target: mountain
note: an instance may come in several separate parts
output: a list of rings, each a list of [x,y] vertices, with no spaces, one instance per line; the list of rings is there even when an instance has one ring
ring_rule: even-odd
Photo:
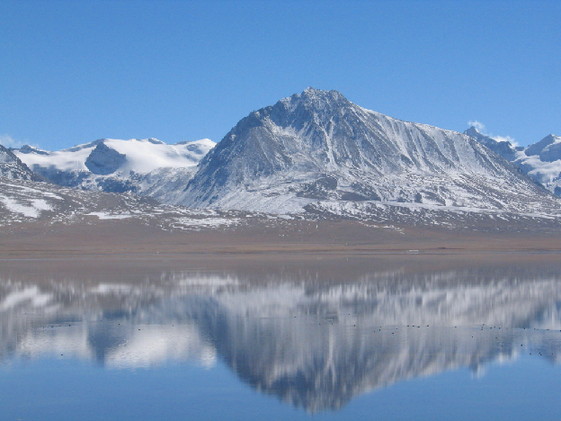
[[[427,125],[398,120],[353,104],[337,91],[326,91],[308,88],[304,92],[282,99],[275,104],[253,112],[241,120],[201,162],[197,172],[175,203],[197,208],[238,209],[276,213],[298,213],[306,211],[317,213],[351,216],[362,215],[378,215],[382,218],[389,218],[398,211],[407,213],[410,220],[415,220],[420,212],[509,212],[529,214],[559,209],[559,202],[529,180],[512,166],[468,135]]]
[[[508,161],[512,161],[516,160],[517,156],[517,148],[513,144],[508,141],[500,141],[488,136],[484,135],[478,131],[475,127],[472,126],[463,133],[475,139],[482,144],[495,153],[503,158]]]
[[[0,146],[0,177],[4,177],[9,179],[26,180],[37,180],[38,178],[13,152],[1,145]]]
[[[16,225],[22,223],[36,223],[51,229],[54,224],[68,225],[77,224],[95,231],[97,223],[108,221],[123,221],[123,223],[134,223],[166,231],[180,230],[178,231],[221,228],[239,225],[241,221],[237,217],[214,211],[195,211],[180,207],[160,204],[153,199],[129,194],[118,194],[59,187],[50,183],[0,177],[0,225],[5,233],[6,227],[13,226],[25,227],[26,225]]]
[[[498,141],[477,131],[473,126],[464,132],[464,133],[470,136],[507,160],[512,162],[519,170],[535,182],[557,196],[561,196],[561,137],[551,134],[539,141],[525,148],[515,147],[510,142],[504,141]]]
[[[178,180],[184,185],[193,174],[198,163],[205,154],[214,147],[215,143],[207,138],[192,142],[181,142],[173,146],[152,138],[123,140],[115,139],[102,139],[89,143],[58,151],[50,152],[27,146],[14,150],[16,155],[35,172],[53,183],[67,187],[76,187],[86,190],[95,190],[120,193],[129,192],[153,197],[164,202],[168,201],[167,195],[176,191]]]
[[[561,197],[561,137],[550,134],[543,139],[525,149],[524,156],[518,159],[517,163],[523,170],[530,177],[556,195]]]
[[[532,145],[525,149],[526,156],[538,155],[541,160],[547,162],[551,162],[561,160],[561,137],[550,134],[538,142]]]

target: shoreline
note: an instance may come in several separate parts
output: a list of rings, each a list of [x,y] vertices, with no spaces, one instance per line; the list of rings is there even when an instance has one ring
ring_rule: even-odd
[[[22,224],[0,234],[0,261],[21,260],[99,259],[108,260],[136,259],[159,260],[195,260],[208,257],[233,258],[297,259],[318,256],[339,258],[349,256],[377,257],[392,256],[419,256],[423,257],[456,256],[485,254],[490,255],[561,255],[561,231],[539,232],[485,232],[419,228],[415,227],[388,227],[349,220],[327,221],[310,221],[302,220],[285,222],[275,225],[267,225],[261,222],[244,226],[184,231],[164,231],[158,228],[133,222],[113,221],[91,224],[52,225],[43,223]]]

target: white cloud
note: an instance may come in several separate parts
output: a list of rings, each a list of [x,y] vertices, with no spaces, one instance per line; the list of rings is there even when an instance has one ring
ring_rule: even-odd
[[[495,140],[499,142],[510,142],[514,146],[518,146],[518,142],[511,136],[507,136],[495,135],[487,131],[485,124],[479,121],[475,120],[471,120],[466,123],[471,127],[475,127],[478,132]]]
[[[486,128],[484,124],[476,120],[471,120],[467,122],[468,126],[476,128],[477,130],[478,131],[483,134],[486,134]]]
[[[16,148],[20,147],[24,145],[25,144],[21,142],[6,134],[0,134],[0,144],[8,148]]]

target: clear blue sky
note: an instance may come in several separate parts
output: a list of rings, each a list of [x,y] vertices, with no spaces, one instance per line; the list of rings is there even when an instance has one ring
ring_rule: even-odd
[[[219,141],[236,122],[248,113],[308,87],[339,90],[356,104],[399,118],[462,131],[471,119],[484,123],[491,134],[511,136],[523,145],[534,142],[551,132],[561,134],[561,0],[455,1],[232,1],[45,1],[5,0],[0,1],[0,139],[56,149],[105,137],[157,137],[169,143],[206,137]]]

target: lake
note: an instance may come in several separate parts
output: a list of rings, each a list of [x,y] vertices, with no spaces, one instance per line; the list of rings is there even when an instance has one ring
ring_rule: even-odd
[[[278,420],[295,419],[488,420],[561,419],[561,367],[561,264],[557,255],[498,254],[474,256],[314,256],[230,258],[215,256],[170,261],[22,260],[0,262],[0,420],[120,420],[185,419]]]

